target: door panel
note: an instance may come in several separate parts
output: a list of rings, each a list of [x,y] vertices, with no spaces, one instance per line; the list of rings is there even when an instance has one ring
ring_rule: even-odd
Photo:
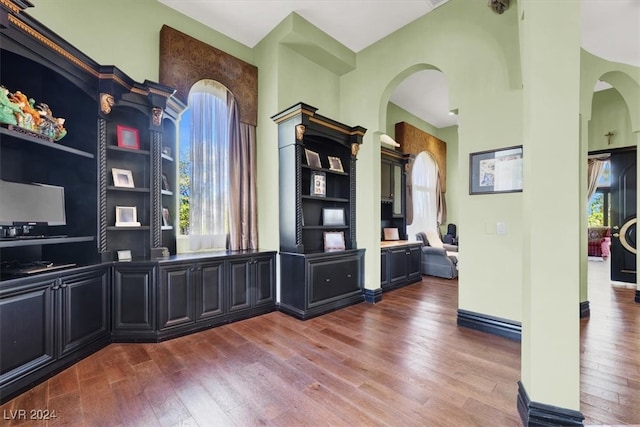
[[[636,283],[636,193],[637,181],[636,150],[631,151],[615,152],[611,154],[611,172],[612,176],[611,195],[611,279],[617,281]]]

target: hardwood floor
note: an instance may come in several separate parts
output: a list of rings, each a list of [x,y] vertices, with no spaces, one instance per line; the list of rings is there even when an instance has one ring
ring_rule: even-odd
[[[520,377],[520,343],[456,326],[457,281],[425,277],[422,282],[384,294],[382,303],[372,305],[363,303],[303,322],[277,312],[158,344],[113,344],[0,407],[5,425],[140,426],[255,426],[327,426],[521,426],[516,407],[517,381]],[[583,322],[582,410],[588,424],[619,424],[640,423],[640,386],[639,305],[633,303],[633,290],[614,291],[605,289],[591,301],[592,318]],[[39,423],[11,418],[19,409],[55,411],[56,419]]]
[[[589,261],[588,277],[591,314],[589,318],[581,320],[581,410],[585,418],[585,424],[599,425],[601,424],[640,425],[640,304],[634,303],[635,289],[622,289],[611,286],[609,279],[609,262]]]

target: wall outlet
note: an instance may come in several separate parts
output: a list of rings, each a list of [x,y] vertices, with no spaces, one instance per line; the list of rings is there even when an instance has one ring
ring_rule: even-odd
[[[496,227],[496,234],[501,235],[505,235],[507,232],[506,227],[506,223],[502,222],[497,222]]]

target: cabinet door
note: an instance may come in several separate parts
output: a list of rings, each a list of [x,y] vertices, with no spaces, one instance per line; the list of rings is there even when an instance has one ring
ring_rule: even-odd
[[[359,290],[359,267],[360,263],[358,258],[349,258],[342,260],[331,259],[326,261],[310,263],[309,267],[310,273],[311,290],[309,296],[309,307],[326,302],[331,299],[341,297],[353,292]]]
[[[407,275],[409,280],[419,279],[421,276],[421,260],[422,252],[420,246],[409,246],[408,250],[407,269]]]
[[[403,216],[403,196],[404,192],[402,186],[403,186],[402,167],[400,164],[394,163],[392,167],[392,182],[393,188],[391,198],[392,196],[392,212],[394,217],[399,217]]]
[[[201,263],[196,266],[196,273],[194,281],[196,297],[195,315],[196,321],[204,320],[224,314],[224,301],[223,297],[224,281],[224,261],[216,261],[214,262]]]
[[[106,267],[97,270],[61,278],[60,288],[61,302],[61,325],[59,347],[59,356],[63,356],[87,344],[109,335],[110,331],[109,271]]]
[[[193,266],[190,264],[173,265],[159,268],[160,277],[158,290],[159,294],[158,317],[160,330],[194,322],[194,303],[193,286],[190,284]]]
[[[228,262],[229,282],[229,313],[250,308],[250,285],[251,279],[250,275],[251,258],[247,259],[242,259],[232,260]]]
[[[390,285],[395,285],[402,282],[406,281],[407,271],[407,247],[399,247],[397,248],[390,249],[389,254],[389,277]]]
[[[393,197],[392,165],[392,163],[382,160],[381,163],[381,199],[386,200],[391,200]]]
[[[21,291],[5,292],[0,292],[0,386],[4,386],[13,380],[33,371],[51,362],[55,358],[54,337],[53,282],[49,281],[35,284]]]
[[[253,291],[252,302],[253,306],[259,306],[263,305],[274,304],[275,300],[275,260],[274,256],[267,256],[265,257],[259,257],[254,259],[253,266],[254,274],[252,290]]]
[[[148,265],[139,265],[117,264],[114,266],[113,289],[113,325],[114,331],[151,331],[155,329],[155,267]]]
[[[381,250],[381,276],[380,281],[383,288],[388,285],[389,282],[388,277],[388,268],[387,264],[388,260],[388,250]]]

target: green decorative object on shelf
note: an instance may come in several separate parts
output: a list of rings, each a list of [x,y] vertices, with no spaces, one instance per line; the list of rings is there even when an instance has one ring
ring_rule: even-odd
[[[5,86],[0,86],[0,123],[17,126],[23,129],[38,135],[44,136],[54,141],[58,141],[66,135],[67,131],[64,127],[65,119],[54,117],[52,112],[48,105],[43,103],[38,104],[35,108],[35,100],[18,91],[11,93]]]

